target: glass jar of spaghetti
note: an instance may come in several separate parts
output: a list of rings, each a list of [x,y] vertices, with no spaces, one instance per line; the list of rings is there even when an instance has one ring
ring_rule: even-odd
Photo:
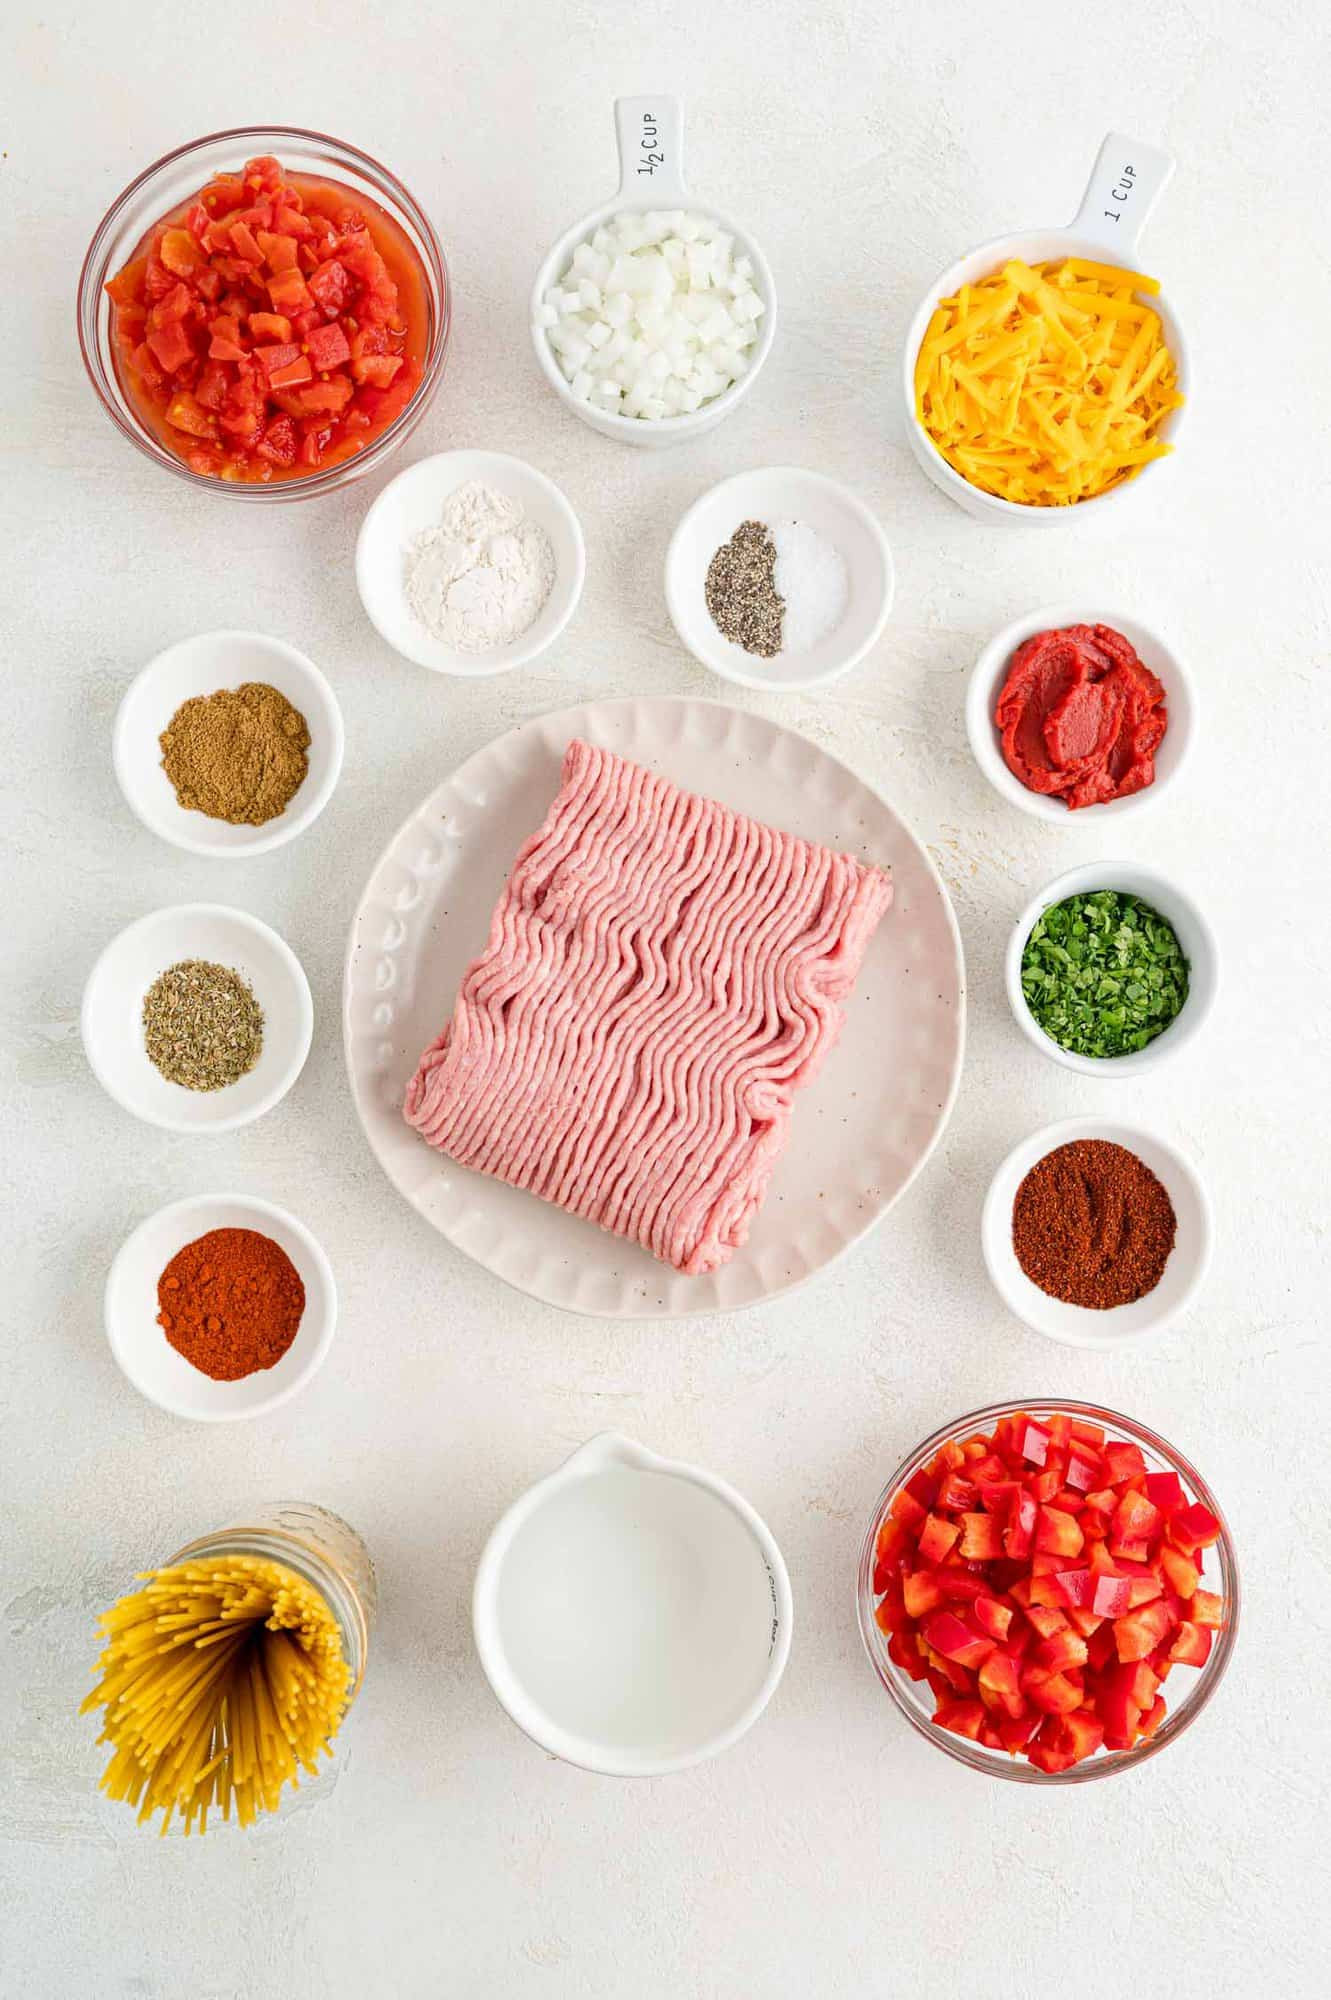
[[[336,1623],[350,1675],[342,1721],[354,1701],[363,1680],[378,1603],[377,1581],[366,1543],[348,1523],[330,1510],[309,1502],[274,1502],[250,1511],[242,1521],[191,1541],[169,1558],[171,1565],[238,1555],[280,1563],[319,1591]]]

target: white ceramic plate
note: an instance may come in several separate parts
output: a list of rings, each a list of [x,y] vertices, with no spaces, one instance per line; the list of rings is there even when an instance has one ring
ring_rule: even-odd
[[[367,511],[358,537],[355,559],[357,584],[367,616],[387,643],[416,664],[461,678],[486,678],[530,662],[556,641],[577,608],[585,577],[585,549],[580,524],[563,492],[540,471],[515,456],[484,451],[460,450],[433,455],[410,466],[387,485]],[[407,551],[419,535],[438,524],[447,500],[460,487],[474,481],[512,499],[549,536],[556,574],[547,600],[529,629],[510,643],[481,653],[463,652],[438,642],[412,610],[406,595]]]
[[[88,1061],[99,1082],[115,1101],[144,1121],[171,1131],[197,1133],[233,1130],[263,1115],[283,1098],[303,1069],[313,1035],[313,1006],[308,982],[298,959],[275,931],[245,911],[213,903],[166,906],[130,924],[105,947],[87,979],[81,1009],[81,1033]],[[249,984],[263,1013],[262,1049],[253,1069],[234,1083],[214,1091],[196,1091],[169,1081],[151,1062],[144,1043],[142,1011],[146,993],[164,970],[189,958],[205,960],[234,969]]]
[[[1095,1118],[1078,1118],[1043,1127],[1013,1149],[998,1167],[986,1196],[981,1223],[982,1252],[992,1283],[1009,1309],[1034,1330],[1066,1345],[1096,1349],[1112,1349],[1161,1330],[1186,1310],[1203,1281],[1210,1261],[1213,1231],[1210,1206],[1203,1182],[1193,1164],[1175,1146],[1141,1128]],[[1156,1289],[1134,1302],[1105,1310],[1085,1308],[1056,1299],[1033,1284],[1019,1264],[1012,1243],[1012,1210],[1018,1189],[1029,1171],[1044,1157],[1061,1146],[1080,1140],[1101,1140],[1124,1147],[1137,1155],[1165,1187],[1176,1215],[1176,1240]]]
[[[329,1261],[310,1231],[287,1210],[252,1196],[223,1194],[190,1198],[171,1204],[146,1219],[123,1244],[108,1273],[104,1303],[105,1326],[114,1357],[129,1381],[147,1398],[171,1414],[199,1421],[233,1420],[265,1414],[292,1398],[318,1371],[332,1342],[337,1310],[336,1287]],[[197,1369],[171,1346],[157,1320],[157,1281],[166,1265],[183,1247],[215,1229],[249,1229],[270,1237],[289,1256],[305,1288],[305,1306],[294,1341],[274,1367],[234,1381],[216,1381]]]
[[[895,585],[893,558],[884,531],[867,507],[847,488],[823,475],[792,467],[769,467],[737,475],[708,490],[682,517],[669,544],[665,568],[665,588],[669,612],[681,641],[703,665],[732,682],[765,691],[788,692],[817,688],[839,680],[867,654],[880,637],[891,610]],[[847,570],[847,602],[838,624],[813,647],[763,660],[722,635],[706,605],[705,584],[711,559],[743,522],[751,518],[768,522],[798,519],[842,554]]]
[[[344,731],[340,709],[328,681],[310,659],[286,643],[257,632],[228,630],[195,635],[168,648],[143,667],[122,698],[113,733],[113,763],[124,797],[146,827],[177,847],[197,854],[248,857],[282,846],[306,829],[319,816],[336,786],[343,759]],[[273,686],[305,716],[310,735],[307,775],[282,814],[260,826],[236,825],[181,806],[164,770],[159,739],[183,701],[253,681]]]
[[[448,1240],[518,1289],[565,1309],[613,1317],[662,1317],[742,1308],[801,1283],[849,1247],[886,1212],[928,1158],[950,1114],[965,1041],[962,948],[947,894],[925,851],[891,807],[842,764],[797,734],[762,717],[704,701],[662,698],[589,703],[528,722],[494,741],[445,780],[404,824],[376,865],[353,923],[344,982],[344,1042],[354,1100],[373,1150],[394,1185]],[[520,844],[540,823],[558,788],[563,751],[575,735],[613,749],[750,815],[891,867],[896,895],[868,950],[839,1044],[795,1107],[793,1135],[745,1246],[717,1273],[687,1278],[639,1249],[519,1190],[463,1170],[426,1145],[400,1116],[404,1091],[424,1049],[450,1017],[461,977],[487,938],[490,917]]]

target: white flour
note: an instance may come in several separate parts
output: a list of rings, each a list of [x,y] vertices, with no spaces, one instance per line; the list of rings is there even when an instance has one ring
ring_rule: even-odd
[[[448,497],[438,524],[417,537],[407,552],[406,595],[413,612],[436,640],[461,652],[480,653],[508,644],[526,633],[542,610],[556,579],[554,556],[548,534],[525,515],[519,503],[475,481],[458,488]]]

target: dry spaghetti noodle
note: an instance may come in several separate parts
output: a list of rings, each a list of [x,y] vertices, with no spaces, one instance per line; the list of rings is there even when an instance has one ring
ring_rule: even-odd
[[[275,1810],[285,1784],[298,1785],[300,1769],[315,1774],[319,1752],[328,1752],[346,1707],[351,1676],[336,1620],[316,1587],[275,1561],[244,1555],[224,1555],[185,1562],[145,1574],[144,1587],[120,1600],[99,1621],[107,1645],[100,1659],[101,1680],[80,1710],[106,1709],[101,1740],[116,1746],[100,1785],[112,1798],[138,1805],[141,1823],[161,1808],[163,1833],[179,1809],[187,1832],[205,1830],[210,1809],[249,1825],[259,1812]]]

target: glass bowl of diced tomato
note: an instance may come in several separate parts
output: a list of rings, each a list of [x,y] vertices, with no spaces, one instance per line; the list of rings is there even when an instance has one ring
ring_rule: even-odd
[[[449,336],[452,297],[443,251],[423,209],[389,170],[360,150],[314,131],[275,127],[228,130],[182,146],[146,170],[119,196],[97,229],[81,272],[78,299],[79,342],[91,381],[106,411],[124,436],[156,463],[193,484],[249,501],[292,500],[336,490],[380,465],[417,426],[441,380]]]
[[[883,1491],[863,1543],[858,1576],[859,1622],[866,1649],[879,1679],[914,1728],[969,1768],[1027,1783],[1080,1783],[1132,1767],[1175,1741],[1205,1707],[1226,1671],[1237,1634],[1241,1588],[1233,1543],[1217,1501],[1197,1470],[1164,1438],[1117,1412],[1077,1402],[1036,1400],[982,1408],[932,1434],[904,1461]]]

